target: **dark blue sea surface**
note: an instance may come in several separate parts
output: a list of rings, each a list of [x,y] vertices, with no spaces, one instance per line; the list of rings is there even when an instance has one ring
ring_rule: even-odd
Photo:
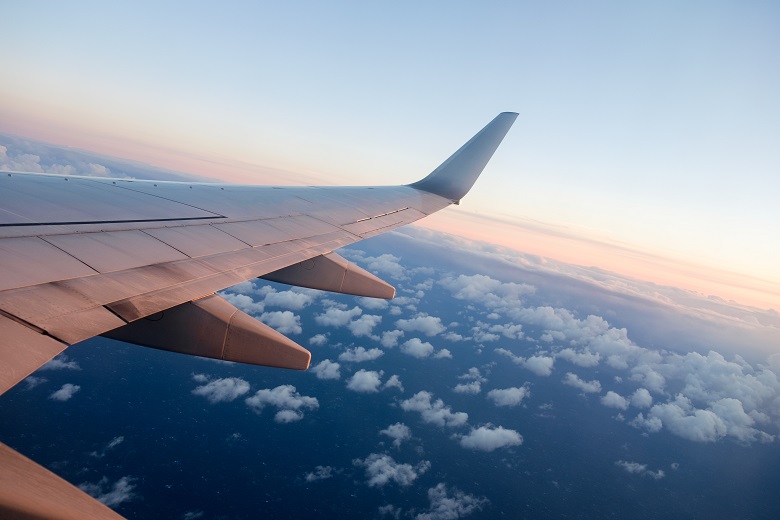
[[[395,321],[424,313],[440,318],[446,329],[464,336],[491,311],[480,304],[456,298],[437,281],[446,275],[488,273],[476,262],[466,267],[464,258],[453,258],[395,236],[359,244],[367,257],[392,251],[406,269],[406,279],[396,280],[400,296],[413,296],[416,284],[435,281],[413,305],[417,309],[363,309],[363,314],[383,316],[372,337],[355,335],[347,328],[320,325],[314,318],[336,302],[354,308],[357,299],[339,295],[318,296],[308,307],[296,311],[303,332],[290,335],[305,346],[315,334],[328,334],[325,345],[311,346],[314,366],[325,358],[334,361],[349,347],[381,348],[385,354],[371,362],[341,362],[339,380],[320,380],[312,373],[221,363],[96,338],[67,349],[66,355],[80,370],[41,370],[34,375],[48,380],[31,388],[23,382],[0,398],[0,440],[75,484],[102,484],[105,493],[123,477],[133,488],[114,509],[130,518],[395,518],[429,514],[431,518],[777,518],[780,511],[780,453],[775,442],[739,442],[728,437],[712,442],[694,442],[666,431],[648,432],[630,424],[631,412],[603,406],[599,398],[609,389],[628,396],[636,387],[623,371],[601,363],[594,367],[577,367],[557,358],[551,375],[538,375],[494,351],[500,347],[525,358],[540,351],[538,325],[524,324],[525,337],[484,342],[447,340],[442,336],[407,331],[399,343],[414,337],[451,352],[452,359],[417,358],[379,344],[381,332],[395,329]],[[274,421],[277,408],[270,405],[258,412],[244,402],[257,391],[291,384],[300,395],[317,398],[318,409],[301,409],[304,418],[287,424]],[[419,413],[402,409],[401,403],[421,391],[429,392],[453,411],[468,413],[468,425],[445,427],[424,421]],[[410,484],[369,485],[364,460],[373,454],[388,455],[397,463],[409,464],[417,474]],[[485,425],[513,430],[522,435],[523,443],[484,451],[462,448],[459,438]],[[212,403],[191,391],[202,384],[193,378],[198,373],[209,379],[236,378],[249,382],[250,390],[230,401]],[[348,389],[345,384],[358,369],[381,372],[382,383],[394,374],[404,386],[362,394]],[[443,482],[449,494],[476,505],[436,516],[427,492]],[[499,407],[486,397],[488,390],[525,386],[531,391],[518,407]],[[548,291],[539,276],[528,276],[537,291],[528,297],[528,305],[544,305],[572,298]],[[484,379],[479,394],[454,393],[453,389],[474,366]],[[561,383],[568,371],[585,381],[598,380],[603,386],[601,393],[587,393]],[[412,436],[397,447],[380,431],[395,423],[405,423]],[[646,464],[648,471],[664,471],[661,478],[626,471],[619,460]],[[67,383],[81,387],[68,401],[50,399],[50,394]],[[318,466],[329,467],[329,478],[306,481]],[[516,271],[511,281],[520,282],[523,272]],[[270,284],[279,292],[288,288]]]

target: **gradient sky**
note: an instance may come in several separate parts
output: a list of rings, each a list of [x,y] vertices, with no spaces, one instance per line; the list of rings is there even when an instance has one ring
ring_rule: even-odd
[[[216,178],[253,183],[395,184],[423,177],[500,111],[517,111],[521,115],[476,188],[456,211],[502,221],[506,233],[496,241],[570,262],[601,267],[765,307],[780,308],[780,66],[780,5],[776,2],[670,1],[646,2],[395,2],[391,3],[261,2],[25,2],[4,5],[1,26],[0,131],[110,154]],[[480,236],[474,220],[460,224],[450,211],[428,225]],[[529,222],[538,230],[557,230],[544,240],[529,238]],[[606,247],[571,248],[573,239]],[[687,279],[667,267],[684,263]],[[615,247],[637,254],[615,256]],[[647,264],[647,257],[671,260]]]

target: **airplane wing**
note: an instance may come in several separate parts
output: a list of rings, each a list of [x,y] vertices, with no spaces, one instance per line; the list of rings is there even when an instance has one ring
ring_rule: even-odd
[[[375,187],[285,187],[128,180],[1,172],[0,180],[0,395],[69,346],[97,335],[188,354],[275,367],[307,369],[312,356],[303,347],[232,306],[214,292],[257,277],[300,286],[373,297],[392,298],[395,292],[388,284],[339,256],[334,250],[420,219],[458,201],[468,192],[518,115],[514,113],[501,113],[426,178],[410,185]],[[0,510],[20,496],[11,483],[24,480],[15,468],[44,480],[44,469],[6,448],[0,451]],[[7,451],[29,462],[28,466],[8,458]],[[50,517],[50,510],[42,509],[41,517]]]

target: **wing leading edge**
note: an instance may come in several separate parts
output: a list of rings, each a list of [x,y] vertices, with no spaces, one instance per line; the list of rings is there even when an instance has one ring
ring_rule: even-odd
[[[390,285],[342,258],[333,250],[403,226],[458,202],[469,191],[518,115],[501,113],[427,177],[410,185],[375,187],[272,187],[142,181],[8,172],[0,178],[0,372],[1,395],[70,345],[100,334],[134,343],[189,354],[261,365],[300,369],[308,368],[311,356],[306,349],[232,306],[214,292],[257,277],[305,287],[391,299],[396,292]],[[15,468],[13,475],[0,472],[4,493],[0,495],[0,513],[26,517],[58,517],[48,506],[23,512],[8,497],[27,496],[30,482],[40,482],[41,490],[65,497],[63,504],[92,499],[27,459],[19,463],[14,452],[0,445],[0,467]],[[108,509],[102,516],[98,507],[93,518],[115,518]],[[58,518],[80,517],[65,507]]]

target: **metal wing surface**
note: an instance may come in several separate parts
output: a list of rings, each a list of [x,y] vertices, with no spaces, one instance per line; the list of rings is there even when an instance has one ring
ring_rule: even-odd
[[[332,252],[336,249],[416,221],[457,201],[468,192],[518,115],[503,112],[428,176],[412,185],[373,187],[287,187],[145,181],[3,172],[0,176],[0,395],[72,344],[101,334],[139,344],[196,355],[278,367],[306,369],[311,355],[294,342],[232,306],[214,292],[260,276],[290,284],[374,297],[393,298],[394,288]]]

